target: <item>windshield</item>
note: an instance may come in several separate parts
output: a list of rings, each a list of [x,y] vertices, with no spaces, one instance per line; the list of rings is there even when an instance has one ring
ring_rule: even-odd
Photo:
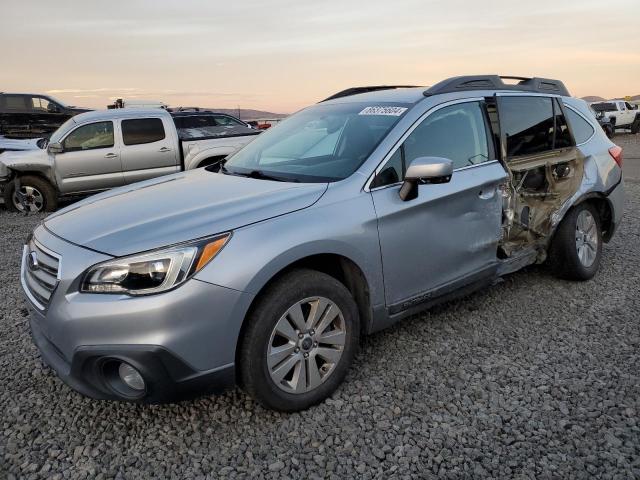
[[[56,103],[62,107],[64,108],[68,108],[70,106],[56,98],[50,96],[46,98],[48,98],[55,103]]]
[[[267,131],[227,160],[223,169],[224,173],[253,176],[257,178],[271,178],[286,181],[311,182],[329,182],[341,180],[355,172],[408,109],[409,105],[397,104],[346,103],[342,104],[320,104],[298,112]]]
[[[60,126],[50,137],[50,143],[54,143],[59,142],[64,135],[72,128],[77,124],[73,119],[74,118],[70,118]]]

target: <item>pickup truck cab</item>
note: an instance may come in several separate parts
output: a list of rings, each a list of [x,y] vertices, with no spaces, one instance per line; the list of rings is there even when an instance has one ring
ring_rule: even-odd
[[[633,134],[640,132],[640,111],[637,105],[632,105],[627,102],[619,100],[604,102],[596,102],[591,104],[591,108],[595,111],[601,114],[604,118],[609,120],[614,129],[630,129]]]
[[[4,184],[4,198],[7,208],[20,211],[54,211],[59,197],[89,194],[160,176],[210,165],[221,160],[250,142],[259,132],[231,116],[209,112],[184,112],[173,114],[161,109],[118,109],[84,113],[68,120],[52,135],[45,149],[19,152],[5,152],[0,157],[0,183]]]
[[[62,102],[49,96],[39,94],[9,93],[0,92],[0,135],[16,138],[32,138],[47,137],[72,116],[91,110],[84,108],[66,105]]]

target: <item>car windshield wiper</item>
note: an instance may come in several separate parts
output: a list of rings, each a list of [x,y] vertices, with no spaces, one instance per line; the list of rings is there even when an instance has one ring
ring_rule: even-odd
[[[301,180],[282,177],[277,176],[266,173],[261,170],[252,170],[248,172],[241,172],[231,171],[222,165],[220,170],[226,174],[251,178],[257,179],[277,181],[282,182],[290,182],[299,183]]]

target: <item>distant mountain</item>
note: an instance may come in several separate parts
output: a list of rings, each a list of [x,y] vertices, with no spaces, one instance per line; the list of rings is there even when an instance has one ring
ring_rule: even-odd
[[[607,99],[597,96],[584,96],[586,97],[582,97],[582,99],[588,102],[596,102],[603,101],[607,100]],[[634,95],[629,97],[631,102],[639,101],[640,99],[640,95]],[[619,98],[610,99],[613,100],[625,100],[625,97],[617,97]]]
[[[206,109],[235,116],[236,117],[240,116],[241,119],[246,121],[260,119],[276,119],[283,118],[288,116],[287,114],[283,114],[264,111],[249,109],[233,109],[211,108],[206,107]]]

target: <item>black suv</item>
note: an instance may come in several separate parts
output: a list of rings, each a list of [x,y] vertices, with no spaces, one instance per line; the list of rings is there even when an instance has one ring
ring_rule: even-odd
[[[0,93],[0,135],[17,138],[30,138],[47,137],[69,118],[77,114],[89,111],[89,109],[68,106],[46,95],[30,94]]]

